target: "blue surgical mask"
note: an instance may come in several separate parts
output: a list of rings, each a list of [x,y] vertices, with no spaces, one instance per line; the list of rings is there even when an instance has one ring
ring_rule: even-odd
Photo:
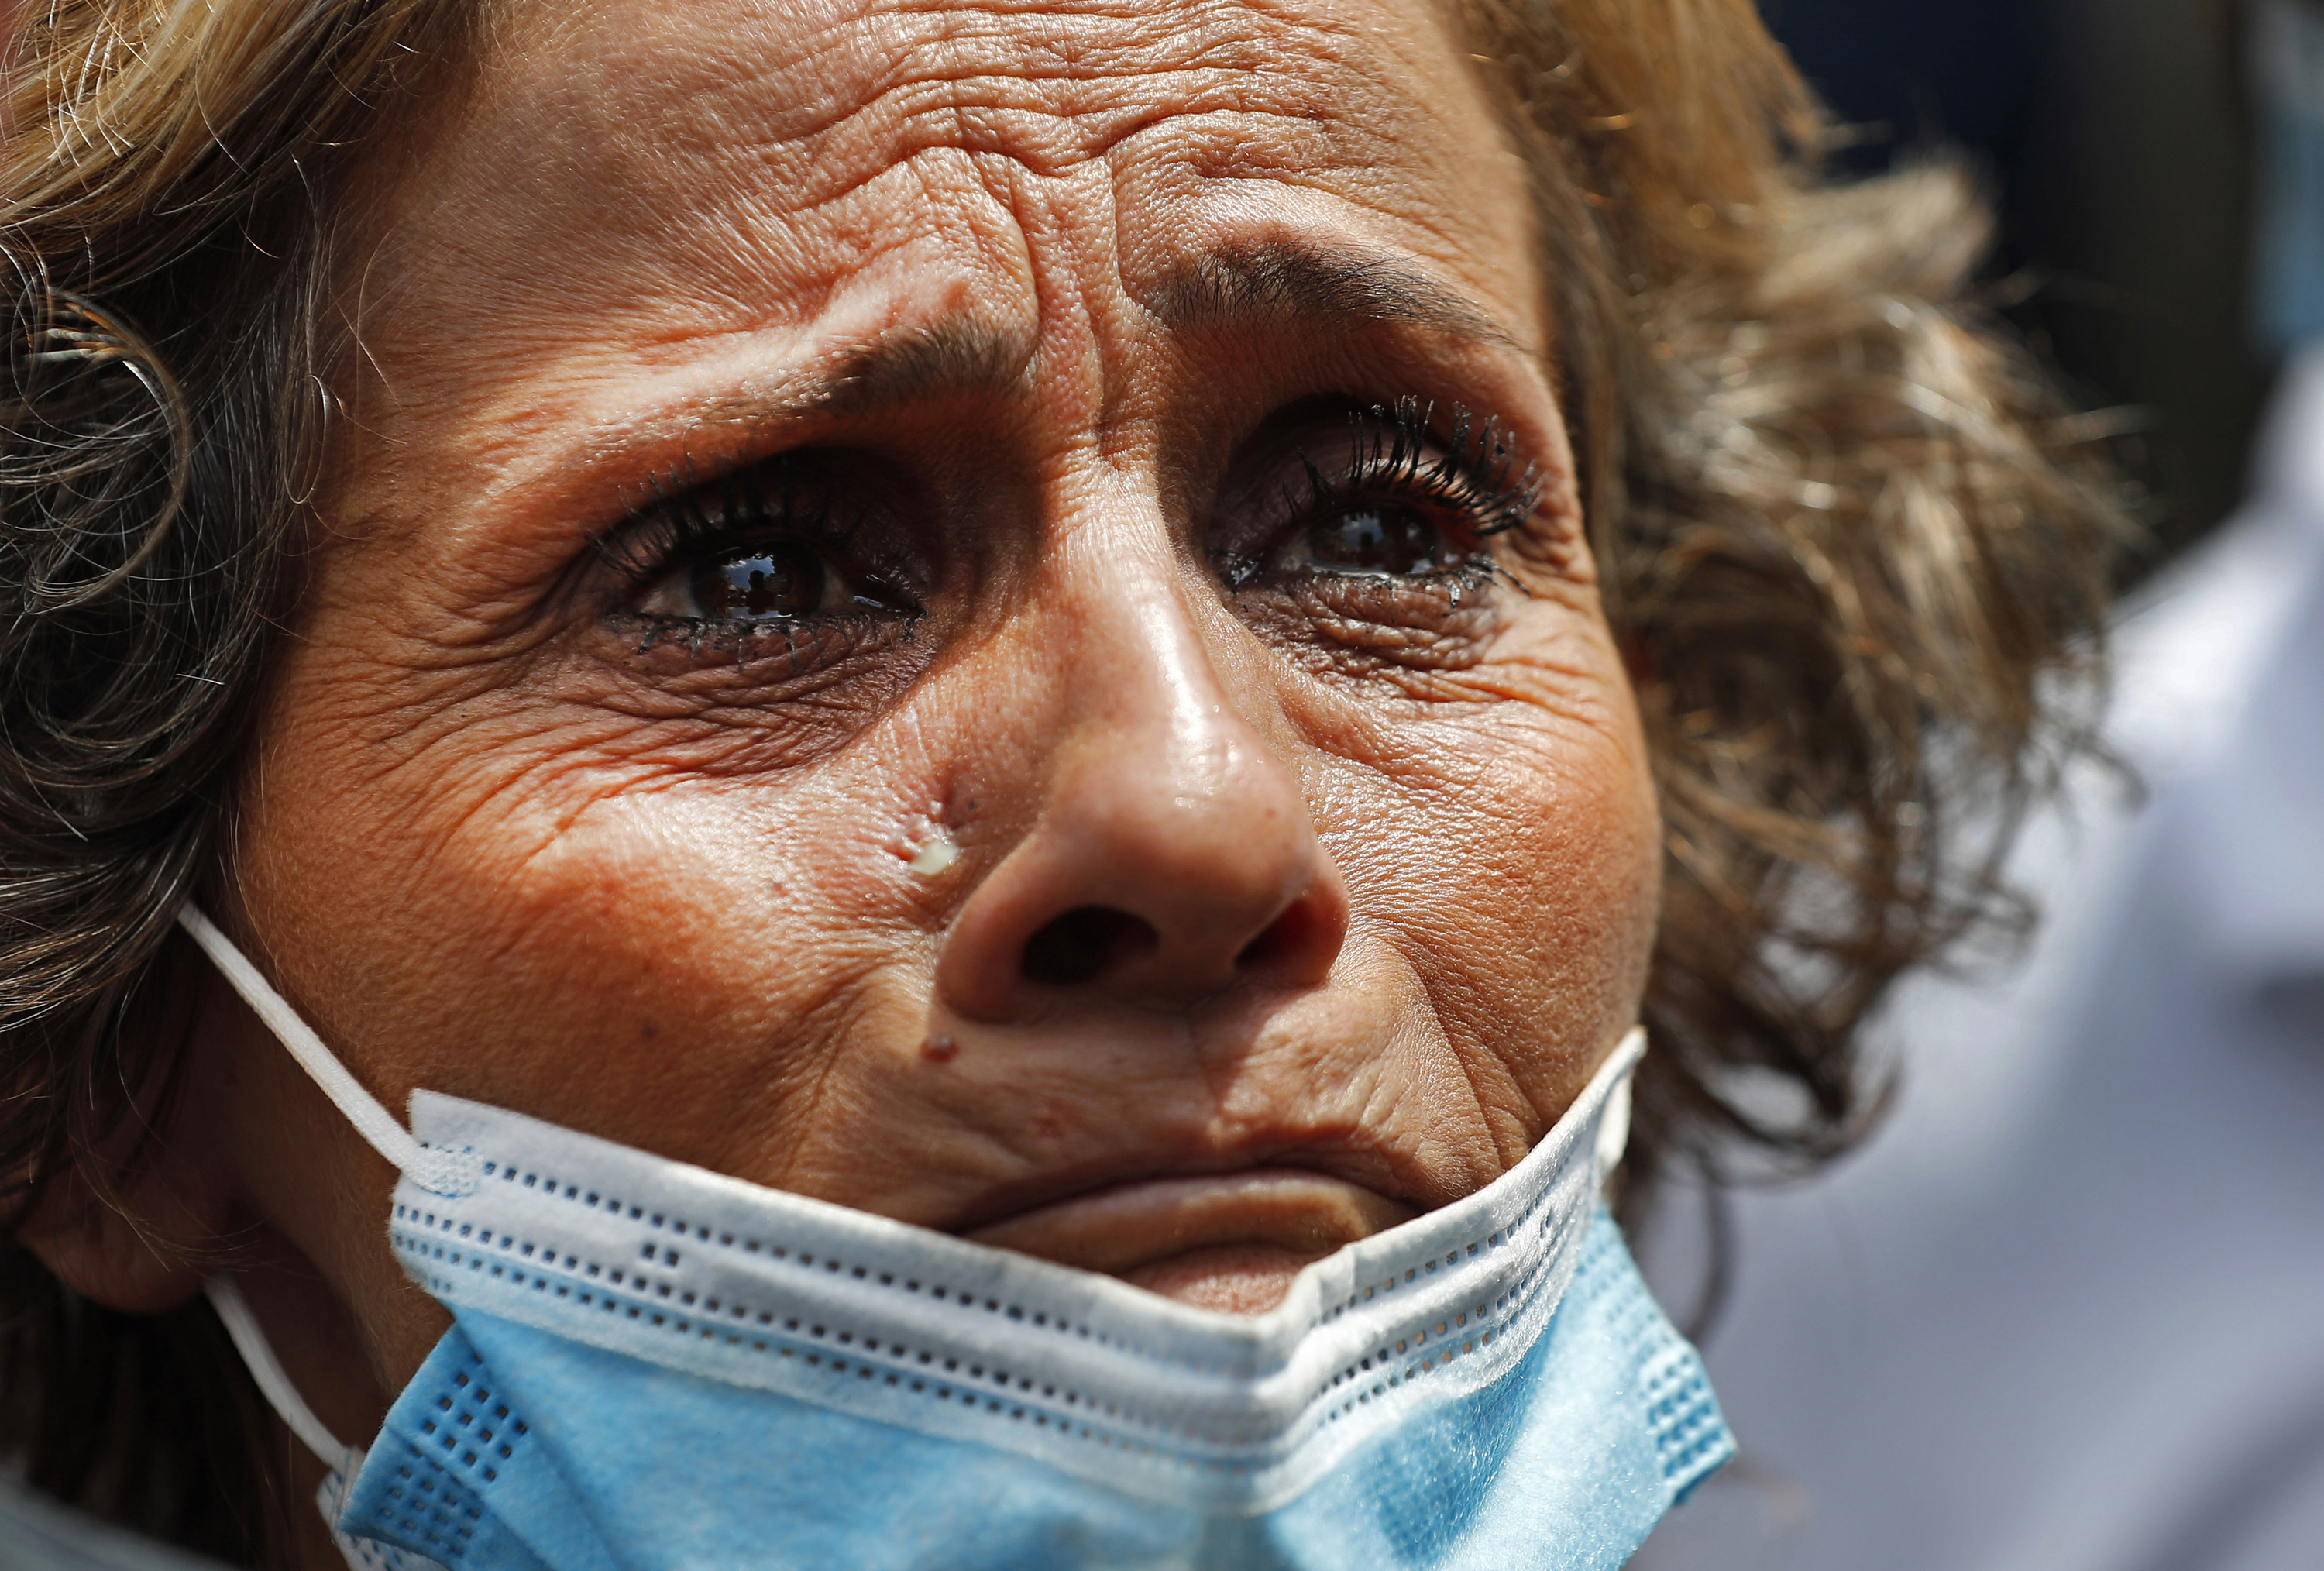
[[[487,1105],[417,1091],[408,1132],[373,1101],[221,934],[190,910],[185,926],[344,1112],[401,1171],[389,1234],[405,1270],[456,1318],[365,1451],[340,1446],[298,1400],[229,1282],[212,1292],[267,1396],[332,1469],[318,1500],[355,1566],[599,1571],[669,1567],[1611,1567],[1624,1563],[1665,1510],[1733,1453],[1698,1358],[1650,1298],[1599,1194],[1627,1134],[1629,1077],[1644,1045],[1634,1031],[1533,1153],[1481,1191],[1308,1265],[1267,1315],[1237,1317],[1193,1308],[1103,1277],[734,1179]]]

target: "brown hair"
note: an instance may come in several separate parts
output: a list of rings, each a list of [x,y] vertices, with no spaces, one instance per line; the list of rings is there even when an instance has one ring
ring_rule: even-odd
[[[108,1197],[117,1178],[98,1159],[127,1122],[157,1120],[171,1059],[140,998],[156,993],[175,910],[218,847],[290,560],[293,526],[326,411],[316,396],[328,213],[358,135],[429,51],[447,49],[460,8],[439,0],[251,0],[215,5],[31,0],[15,9],[0,121],[0,248],[12,290],[0,402],[0,1198],[14,1229],[54,1176],[76,1166]],[[0,1246],[0,1455],[39,1488],[116,1520],[244,1564],[272,1558],[275,1492],[255,1442],[271,1422],[206,1302],[152,1317],[123,1314],[80,1298],[12,1240]]]
[[[1633,656],[1667,834],[1664,910],[1644,1013],[1655,1046],[1639,1076],[1628,1212],[1674,1160],[1718,1170],[1738,1156],[1794,1169],[1839,1154],[1863,1133],[1886,1096],[1860,1059],[1858,1026],[1897,975],[1976,936],[2022,932],[2028,916],[1997,877],[2019,821],[2083,736],[2062,675],[2094,680],[2110,561],[2131,540],[2126,486],[2106,455],[2116,422],[2069,410],[2050,377],[1974,299],[1970,279],[1990,240],[1990,216],[1959,169],[1931,162],[1854,186],[1819,178],[1827,122],[1750,5],[1738,0],[1473,0],[1473,26],[1505,74],[1534,165],[1547,277],[1561,291],[1562,370],[1614,626]]]
[[[1842,1149],[1877,1100],[1856,1049],[1857,1025],[1898,972],[2013,914],[1993,875],[2055,729],[2035,679],[2096,627],[2119,513],[2096,438],[1963,294],[1985,236],[1983,210],[1958,175],[1934,166],[1845,189],[1820,180],[1820,114],[1745,0],[1460,0],[1474,51],[1533,166],[1540,245],[1560,332],[1557,379],[1578,442],[1611,614],[1642,690],[1669,835],[1664,922],[1646,1012],[1656,1045],[1639,1082],[1632,1191],[1667,1164],[1751,1149],[1807,1161]],[[168,1053],[127,1012],[158,967],[176,905],[220,846],[327,402],[318,390],[329,228],[366,128],[429,60],[457,60],[474,17],[447,0],[300,0],[204,6],[44,0],[21,26],[0,116],[0,246],[15,280],[0,431],[0,1170],[18,1212],[166,1081]],[[203,1432],[206,1413],[247,1428],[256,1409],[204,1305],[144,1322],[78,1299],[11,1243],[0,1259],[0,1446],[44,1489],[210,1552],[252,1560],[265,1553],[255,1453]]]

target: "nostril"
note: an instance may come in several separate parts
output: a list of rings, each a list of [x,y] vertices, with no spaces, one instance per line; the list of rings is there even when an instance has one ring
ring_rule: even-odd
[[[1307,901],[1295,901],[1236,955],[1235,965],[1239,971],[1258,968],[1286,956],[1296,954],[1314,942],[1321,921]]]
[[[1019,961],[1022,977],[1038,984],[1069,985],[1090,983],[1115,964],[1150,952],[1159,944],[1156,929],[1141,918],[1115,908],[1085,905],[1068,911],[1042,926],[1026,943]]]

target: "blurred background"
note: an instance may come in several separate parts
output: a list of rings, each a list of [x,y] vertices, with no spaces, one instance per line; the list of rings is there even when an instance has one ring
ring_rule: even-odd
[[[2003,217],[2002,242],[1989,271],[2017,327],[2051,356],[2087,404],[2135,406],[2147,415],[2156,549],[2133,567],[2147,569],[2227,516],[2242,495],[2249,448],[2281,347],[2263,341],[2251,310],[2256,123],[2245,69],[2249,14],[2227,0],[1762,0],[1762,13],[1812,83],[1853,132],[1843,166],[1866,174],[1939,148],[1965,155],[1987,181]]]
[[[1742,1452],[1656,1529],[1636,1571],[2324,1571],[2324,0],[1761,0],[1762,14],[1850,131],[1841,166],[1866,177],[1914,157],[1961,156],[1984,178],[2003,223],[1988,296],[2087,406],[2132,410],[2139,435],[2126,455],[2151,493],[2147,543],[2123,567],[2110,692],[2085,698],[2108,754],[2073,762],[2057,799],[2026,823],[2004,873],[2041,918],[2023,953],[1906,980],[1874,1022],[1870,1044],[1896,1091],[1891,1115],[1858,1152],[1812,1178],[1674,1186],[1637,1242],[1649,1281],[1701,1344]]]

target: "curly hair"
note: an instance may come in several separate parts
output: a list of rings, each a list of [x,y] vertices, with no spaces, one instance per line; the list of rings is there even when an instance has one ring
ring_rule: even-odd
[[[1864,1134],[1886,1100],[1886,1083],[1864,1063],[1858,1029],[1898,975],[1981,936],[2021,933],[2030,915],[1998,879],[2017,824],[2086,737],[2073,687],[2097,681],[2110,563],[2133,541],[2131,489],[2109,457],[2119,420],[2072,411],[2043,368],[1977,300],[1973,271],[1990,244],[1990,214],[1960,169],[1934,162],[1851,186],[1821,177],[1829,124],[1749,5],[1717,0],[1473,0],[1472,28],[1499,62],[1535,174],[1541,246],[1557,300],[1562,383],[1612,621],[1639,689],[1665,827],[1665,903],[1643,1013],[1655,1049],[1640,1069],[1624,1213],[1635,1219],[1661,1172],[1683,1161],[1715,1178],[1737,1158],[1795,1171],[1841,1153]]]
[[[1960,173],[1934,164],[1851,187],[1825,182],[1822,116],[1746,0],[1455,0],[1482,79],[1528,161],[1557,364],[1612,620],[1642,697],[1667,832],[1664,916],[1645,1011],[1656,1047],[1640,1075],[1628,1200],[1676,1160],[1714,1165],[1739,1151],[1812,1163],[1860,1135],[1882,1095],[1858,1048],[1858,1025],[1898,973],[2020,918],[1995,873],[2068,731],[2044,673],[2089,662],[2124,515],[2100,422],[2077,415],[1976,302],[1970,282],[1987,235],[1984,208]],[[159,986],[174,910],[230,832],[233,783],[296,564],[300,522],[331,413],[327,375],[344,331],[325,309],[332,226],[361,188],[364,134],[463,59],[479,19],[449,0],[301,0],[202,7],[145,0],[45,0],[19,21],[0,111],[0,249],[14,279],[0,430],[0,1176],[16,1223],[59,1173],[88,1170],[166,1094],[171,1055],[135,1007]],[[255,1445],[220,1445],[217,1413],[256,1435],[257,1409],[205,1305],[144,1320],[78,1299],[11,1242],[0,1258],[0,1448],[49,1492],[208,1552],[254,1562],[270,1553],[254,1502],[266,1487]]]

